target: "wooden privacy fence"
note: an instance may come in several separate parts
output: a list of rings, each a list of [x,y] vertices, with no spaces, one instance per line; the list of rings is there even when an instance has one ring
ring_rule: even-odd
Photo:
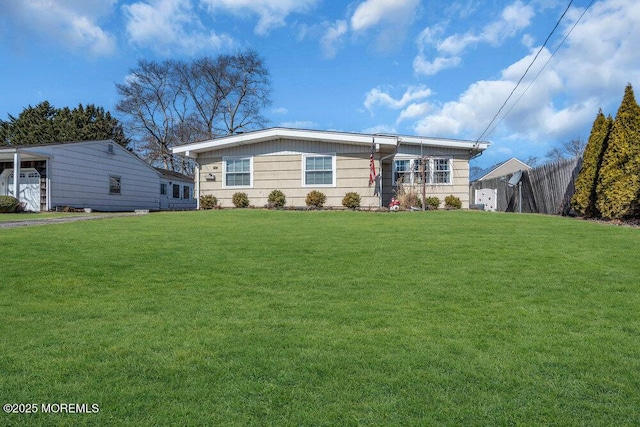
[[[512,212],[519,212],[519,198],[518,191],[522,190],[522,212],[535,213],[567,215],[571,212],[570,202],[575,190],[575,181],[582,165],[582,158],[573,158],[550,163],[524,172],[519,186],[512,187],[507,184],[513,174],[471,183],[471,200],[474,200],[476,190],[487,188],[497,189],[497,211]]]

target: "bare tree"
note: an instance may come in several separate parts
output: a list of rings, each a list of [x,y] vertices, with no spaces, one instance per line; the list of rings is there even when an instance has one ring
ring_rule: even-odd
[[[115,85],[121,98],[115,109],[126,117],[125,125],[133,139],[138,143],[134,145],[134,150],[151,163],[161,163],[166,169],[175,170],[175,163],[170,149],[176,142],[175,126],[180,120],[180,114],[176,108],[181,104],[177,101],[181,94],[172,79],[173,62],[169,61],[158,63],[153,61],[140,60],[136,69],[132,70],[125,83]]]
[[[259,112],[270,104],[270,88],[269,75],[260,58],[254,50],[226,58],[229,62],[225,63],[227,71],[227,92],[223,102],[223,118],[227,134],[233,134],[245,129],[264,125],[267,121]]]
[[[121,99],[115,109],[127,118],[125,122],[131,136],[138,144],[137,149],[150,163],[162,163],[165,168],[173,170],[182,170],[185,165],[172,157],[171,147],[200,140],[262,127],[268,122],[260,112],[270,104],[270,85],[269,74],[258,54],[252,50],[234,55],[222,55],[216,58],[204,57],[188,63],[168,60],[161,63],[141,60],[125,82],[116,86]]]
[[[551,161],[563,160],[562,159],[579,157],[583,155],[586,146],[586,142],[581,138],[575,138],[571,140],[563,143],[559,147],[555,147],[548,152],[546,157]]]

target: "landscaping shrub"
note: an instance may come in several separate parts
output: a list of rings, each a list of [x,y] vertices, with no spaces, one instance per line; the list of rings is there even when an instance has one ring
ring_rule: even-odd
[[[445,197],[445,208],[452,209],[460,209],[462,206],[461,200],[458,197],[451,195]]]
[[[326,195],[318,190],[313,190],[307,194],[305,202],[307,206],[319,208],[323,207],[323,206],[326,201]]]
[[[360,207],[361,199],[360,195],[356,192],[347,192],[342,200],[342,205],[347,208],[355,209]]]
[[[427,197],[426,200],[426,205],[427,209],[431,210],[435,210],[439,208],[440,204],[440,199],[437,197],[433,196],[431,197]]]
[[[617,219],[640,218],[640,175],[638,171],[640,167],[640,107],[637,103],[630,83],[626,88],[624,96],[611,128],[607,148],[603,155],[601,167],[597,178],[596,195],[596,206],[603,218],[608,219]]]
[[[12,196],[0,196],[0,213],[14,213],[20,211],[20,204],[19,200]]]
[[[232,202],[236,208],[245,208],[249,206],[249,199],[247,194],[243,192],[238,192],[233,194],[232,198]]]
[[[200,197],[200,209],[214,209],[218,204],[217,198],[215,196],[211,195],[204,195]]]
[[[268,207],[273,208],[282,208],[285,206],[286,202],[286,197],[284,193],[282,191],[278,190],[274,190],[269,194],[268,199]]]

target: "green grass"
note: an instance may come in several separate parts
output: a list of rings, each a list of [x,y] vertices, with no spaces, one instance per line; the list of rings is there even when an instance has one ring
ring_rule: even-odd
[[[414,213],[312,212],[227,210],[156,214],[15,229],[0,230],[3,255],[0,290],[0,403],[99,403],[98,414],[0,414],[0,425],[481,425],[637,425],[640,419],[640,230],[556,217],[459,211]]]

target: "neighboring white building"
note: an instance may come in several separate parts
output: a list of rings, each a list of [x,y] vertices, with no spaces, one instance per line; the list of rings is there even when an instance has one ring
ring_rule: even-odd
[[[427,196],[437,196],[442,201],[448,194],[459,197],[465,209],[469,204],[469,159],[486,149],[489,144],[484,142],[412,136],[364,134],[283,128],[272,128],[173,147],[173,152],[194,159],[196,166],[196,198],[210,194],[216,197],[222,206],[231,207],[234,192],[245,192],[252,205],[264,206],[271,191],[278,190],[284,192],[289,206],[304,206],[306,194],[315,189],[327,195],[326,206],[341,206],[341,201],[347,192],[357,192],[361,197],[361,207],[387,206],[397,190],[399,182],[419,193],[424,189]],[[372,163],[375,169],[375,178],[371,181]]]
[[[49,211],[60,207],[89,208],[98,211],[119,211],[172,209],[170,201],[164,207],[161,202],[161,182],[168,184],[161,172],[152,167],[134,154],[110,140],[17,146],[0,147],[0,195],[15,195],[18,186],[18,199],[25,204],[28,211]],[[188,185],[183,175],[180,179],[180,209],[195,208],[195,200],[187,201],[183,196],[187,193],[183,186]],[[193,180],[189,189],[189,196],[193,198]],[[170,195],[174,195],[172,187]]]
[[[196,208],[197,203],[194,197],[194,179],[186,175],[165,169],[155,168],[161,174],[160,179],[160,210],[191,210]]]

